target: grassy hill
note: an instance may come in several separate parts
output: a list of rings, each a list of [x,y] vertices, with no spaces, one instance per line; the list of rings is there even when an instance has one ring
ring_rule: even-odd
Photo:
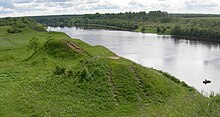
[[[2,26],[0,29],[0,116],[15,116],[19,117],[32,116],[105,116],[125,116],[129,117],[146,116],[202,116],[206,117],[211,116],[220,116],[220,96],[208,98],[203,96],[193,88],[173,77],[160,71],[144,67],[126,59],[119,57],[107,49],[101,46],[91,46],[77,39],[73,39],[63,33],[57,32],[40,32],[27,28],[22,28],[20,33],[8,33],[7,31],[12,26]]]

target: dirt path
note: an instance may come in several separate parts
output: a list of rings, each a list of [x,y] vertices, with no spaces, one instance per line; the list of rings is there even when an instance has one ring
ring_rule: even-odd
[[[83,54],[84,50],[79,47],[79,46],[74,43],[70,41],[69,40],[66,44],[66,45],[74,50],[79,51],[77,52],[82,52]]]
[[[78,45],[71,41],[67,41],[66,44],[67,46],[80,53],[83,53],[91,57],[93,56],[91,55],[78,46]]]
[[[120,59],[120,57],[116,56],[111,56],[107,58],[111,59],[116,60]]]

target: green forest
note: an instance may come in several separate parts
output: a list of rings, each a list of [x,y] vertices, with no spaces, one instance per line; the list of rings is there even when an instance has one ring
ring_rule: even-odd
[[[32,17],[34,20],[47,26],[58,27],[87,26],[98,26],[104,28],[109,28],[117,30],[121,30],[134,31],[146,33],[155,33],[163,35],[171,35],[185,37],[194,38],[202,40],[220,40],[220,15],[204,14],[170,14],[166,12],[160,11],[151,11],[147,13],[145,12],[136,12],[114,13],[110,13],[102,14],[98,13],[94,14],[76,15],[44,16]]]

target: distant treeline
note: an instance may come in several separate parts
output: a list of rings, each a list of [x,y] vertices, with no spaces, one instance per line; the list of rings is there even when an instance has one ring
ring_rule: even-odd
[[[210,39],[220,39],[220,15],[206,14],[170,14],[166,12],[160,11],[151,11],[149,12],[136,12],[114,13],[109,13],[103,14],[95,13],[97,14],[74,15],[68,15],[52,16],[48,16],[30,17],[38,22],[44,24],[48,26],[57,27],[69,27],[76,26],[95,25],[105,27],[109,27],[117,29],[142,32],[147,32],[161,34],[168,34],[188,37],[192,37]]]
[[[168,14],[167,12],[157,11],[150,11],[149,13],[143,12],[134,12],[116,13],[118,14],[112,13],[101,14],[97,13],[95,14],[75,15],[71,15],[53,16],[49,16],[31,17],[38,22],[39,22],[48,26],[58,27],[59,26],[60,27],[69,26],[67,27],[84,25],[93,24],[104,25],[109,26],[113,26],[124,29],[125,30],[135,30],[139,28],[139,23],[145,21],[147,21],[151,19],[163,20],[167,20],[168,18]]]
[[[169,15],[173,17],[184,18],[198,18],[199,17],[201,18],[204,17],[202,18],[207,17],[220,17],[220,14],[171,14]]]
[[[31,18],[38,22],[47,26],[58,27],[71,26],[75,26],[74,23],[74,21],[72,20],[81,19],[82,15],[55,15],[53,16],[34,16],[29,18]]]

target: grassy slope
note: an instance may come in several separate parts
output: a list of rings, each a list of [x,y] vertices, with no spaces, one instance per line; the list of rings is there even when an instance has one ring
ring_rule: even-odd
[[[6,30],[10,27],[0,27],[0,116],[60,116],[135,116],[160,116],[164,115],[169,116],[220,116],[219,98],[215,98],[209,99],[204,97],[192,88],[182,85],[182,83],[176,83],[168,76],[149,68],[145,68],[130,61],[123,58],[117,59],[112,59],[108,58],[116,55],[103,47],[99,46],[94,47],[76,39],[72,39],[63,33],[53,32],[37,32],[32,30],[26,29],[21,33],[17,34],[8,34]],[[28,61],[23,61],[34,53],[26,47],[31,38],[36,36],[39,40],[42,48]],[[56,76],[53,72],[56,66],[61,66],[69,70],[74,72],[68,78],[65,74]],[[81,52],[70,48],[66,44],[69,39],[85,51]]]

